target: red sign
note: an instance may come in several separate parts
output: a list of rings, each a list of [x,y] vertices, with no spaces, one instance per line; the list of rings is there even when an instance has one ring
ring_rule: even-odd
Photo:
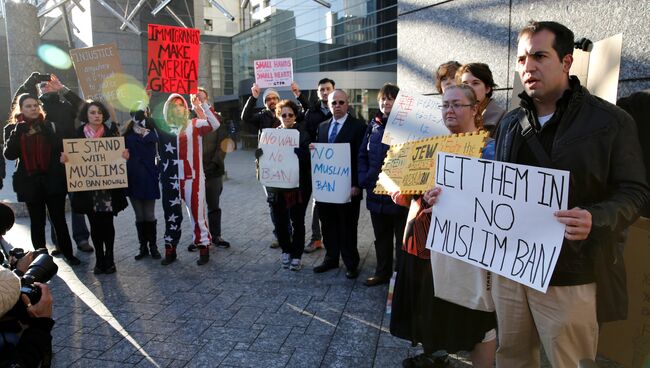
[[[158,92],[186,94],[196,93],[197,89],[200,31],[196,29],[148,24],[148,62],[147,72],[148,78],[147,89]]]

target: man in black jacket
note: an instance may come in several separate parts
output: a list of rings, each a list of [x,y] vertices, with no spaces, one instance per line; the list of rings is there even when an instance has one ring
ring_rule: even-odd
[[[326,251],[325,257],[322,263],[313,269],[315,273],[321,273],[339,267],[339,257],[342,258],[347,269],[346,277],[352,279],[357,277],[359,273],[358,267],[360,259],[357,247],[357,230],[362,192],[358,182],[357,162],[359,149],[365,132],[365,123],[354,118],[348,114],[348,96],[344,91],[336,89],[329,97],[328,104],[333,116],[319,125],[317,143],[346,143],[350,144],[351,164],[351,202],[341,204],[335,203],[317,202],[322,226],[324,243]]]
[[[496,160],[570,171],[570,180],[568,210],[556,211],[557,220],[566,225],[564,242],[548,289],[545,294],[500,276],[495,277],[493,292],[498,320],[499,346],[497,353],[497,367],[535,367],[540,365],[540,341],[553,367],[576,367],[581,359],[595,359],[598,339],[598,330],[596,300],[597,280],[606,270],[595,266],[594,258],[599,254],[611,255],[621,232],[635,220],[648,195],[644,166],[634,124],[629,115],[615,106],[589,93],[576,77],[568,77],[573,58],[574,35],[568,28],[556,22],[530,22],[519,34],[516,68],[524,87],[520,107],[512,111],[502,119],[496,135]],[[520,112],[525,113],[539,142],[538,149],[523,137]],[[607,259],[612,264],[616,259]]]

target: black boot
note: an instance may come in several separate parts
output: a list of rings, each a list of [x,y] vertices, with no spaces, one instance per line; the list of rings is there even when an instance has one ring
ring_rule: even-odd
[[[197,261],[197,265],[202,265],[206,264],[209,260],[209,251],[208,246],[204,245],[199,245],[198,247],[200,256],[198,260]]]
[[[144,223],[145,227],[145,232],[146,240],[148,241],[148,245],[150,253],[153,259],[160,259],[161,255],[157,249],[156,241],[157,237],[157,221],[149,221]]]
[[[139,243],[139,253],[135,256],[135,260],[139,260],[145,257],[149,254],[147,246],[147,239],[148,241],[147,234],[147,222],[136,222],[136,226]]]
[[[95,274],[101,274],[105,272],[105,266],[104,245],[100,242],[92,241],[95,245],[95,249],[96,263],[93,272]]]
[[[163,260],[162,258],[161,265],[168,265],[175,261],[177,257],[176,250],[176,245],[166,244],[165,247],[165,256]]]

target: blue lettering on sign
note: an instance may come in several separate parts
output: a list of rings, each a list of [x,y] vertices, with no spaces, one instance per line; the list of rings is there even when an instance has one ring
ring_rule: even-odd
[[[319,147],[312,150],[312,156],[311,154],[312,159],[315,158],[321,159],[324,157],[329,160],[330,159],[334,156],[334,149],[330,148]]]
[[[331,182],[327,181],[316,180],[316,189],[320,191],[333,192],[335,191],[336,182],[334,181]]]
[[[324,164],[320,163],[314,165],[313,173],[317,173],[329,175],[344,176],[350,176],[350,167],[341,167],[333,165]]]

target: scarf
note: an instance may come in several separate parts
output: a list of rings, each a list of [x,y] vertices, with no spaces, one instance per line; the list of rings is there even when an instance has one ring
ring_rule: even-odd
[[[28,129],[27,133],[20,135],[21,159],[28,175],[43,173],[49,169],[52,152],[52,146],[48,136],[50,132],[46,132],[45,127],[46,121],[41,113],[36,119],[30,120],[27,119],[21,114],[16,118],[17,124],[27,124]]]
[[[86,138],[99,138],[103,137],[105,128],[104,129],[104,124],[100,125],[100,128],[96,131],[92,129],[89,123],[85,123],[83,131]]]

